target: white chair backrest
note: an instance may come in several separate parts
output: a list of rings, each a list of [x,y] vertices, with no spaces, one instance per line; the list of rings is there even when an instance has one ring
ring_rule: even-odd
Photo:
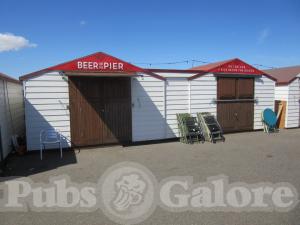
[[[53,129],[49,129],[47,130],[42,130],[40,136],[41,142],[45,142],[44,141],[48,142],[52,142],[59,141],[60,140],[60,136],[59,132]]]

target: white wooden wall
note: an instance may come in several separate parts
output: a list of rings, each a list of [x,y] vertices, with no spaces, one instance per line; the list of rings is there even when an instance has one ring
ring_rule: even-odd
[[[1,139],[3,151],[3,158],[5,159],[12,149],[11,139],[12,135],[20,135],[20,136],[24,135],[24,114],[23,93],[21,84],[14,83],[3,80],[0,79],[0,113]]]
[[[181,78],[167,78],[166,83],[166,118],[167,126],[166,128],[167,130],[165,138],[171,138],[178,137],[179,135],[178,125],[177,120],[176,114],[179,113],[189,113],[189,83],[187,79],[188,78],[184,78],[180,77]]]
[[[166,77],[166,81],[163,81],[147,76],[132,79],[132,100],[133,106],[132,113],[133,141],[152,140],[179,137],[176,113],[191,113],[195,116],[197,112],[210,112],[216,115],[216,103],[212,100],[216,100],[216,78],[211,74],[205,75],[189,82],[187,78],[193,74],[184,74],[181,76],[175,78],[173,73],[169,78],[167,74],[162,74]]]
[[[217,109],[217,105],[215,101],[217,98],[217,81],[216,77],[212,74],[208,74],[204,76],[202,76],[191,81],[190,82],[190,90],[191,90],[190,94],[191,98],[190,103],[190,111],[195,117],[197,112],[209,112],[215,115],[216,117]]]
[[[285,86],[275,86],[275,100],[286,101],[288,100],[289,89],[288,85],[283,85]]]
[[[131,84],[132,88],[132,137],[133,141],[159,140],[159,139],[172,138],[178,136],[178,130],[176,117],[176,113],[191,113],[194,115],[198,112],[210,112],[216,115],[217,107],[214,101],[217,97],[217,83],[216,78],[210,73],[189,82],[187,78],[194,74],[184,74],[175,78],[173,73],[169,76],[165,73],[166,82],[147,75],[140,77],[132,78]],[[70,139],[70,120],[69,111],[66,106],[69,104],[68,83],[57,73],[48,73],[24,82],[25,93],[25,106],[26,120],[27,140],[28,150],[34,150],[39,149],[39,134],[42,129],[54,128],[60,130],[67,139]],[[254,129],[261,129],[261,111],[268,107],[274,109],[274,92],[275,82],[265,77],[255,79],[255,97],[259,101],[255,104]],[[64,147],[68,147],[71,144],[66,139]]]
[[[300,125],[300,106],[299,102],[300,96],[300,85],[299,78],[298,78],[288,85],[280,86],[276,86],[275,89],[275,100],[280,100],[287,101],[286,111],[285,122],[285,128],[292,128],[299,127]]]
[[[255,102],[254,107],[254,130],[259,129],[263,129],[262,123],[261,120],[261,114],[264,109],[269,108],[273,110],[274,110],[275,106],[275,81],[272,80],[267,77],[263,76],[260,78],[255,78],[255,85],[254,92],[255,92],[254,96],[257,101]]]
[[[24,81],[25,101],[26,128],[27,140],[27,146],[28,150],[36,150],[40,148],[40,142],[39,137],[41,130],[48,129],[56,129],[60,131],[64,138],[63,143],[63,147],[70,147],[70,119],[68,107],[69,103],[68,83],[58,72],[52,72]],[[50,149],[58,147],[54,145],[47,145],[46,148]]]
[[[133,141],[155,140],[164,138],[166,130],[165,129],[165,100],[164,96],[165,82],[161,80],[146,75],[143,77],[132,78],[131,88],[132,94],[132,137]]]
[[[288,128],[292,128],[299,127],[300,125],[300,103],[299,105],[300,97],[300,79],[298,78],[288,85],[288,94],[287,109],[285,127]]]

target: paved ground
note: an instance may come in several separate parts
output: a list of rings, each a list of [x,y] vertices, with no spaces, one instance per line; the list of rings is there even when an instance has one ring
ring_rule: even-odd
[[[169,176],[193,176],[195,182],[204,181],[207,177],[222,174],[228,175],[231,182],[241,181],[249,183],[264,182],[289,182],[294,185],[299,193],[300,189],[300,128],[291,130],[284,130],[277,134],[268,135],[262,132],[243,133],[226,135],[226,143],[186,145],[176,142],[126,147],[117,146],[85,150],[78,152],[65,152],[64,161],[60,161],[56,152],[46,153],[44,161],[40,162],[37,154],[31,154],[24,157],[12,157],[8,163],[7,175],[28,176],[35,181],[47,182],[50,175],[68,174],[74,182],[96,182],[106,168],[116,163],[124,161],[132,161],[140,163],[149,168],[159,180]],[[141,224],[188,225],[235,225],[245,224],[258,225],[300,225],[300,207],[299,205],[290,212],[261,212],[241,213],[207,212],[197,213],[193,212],[177,213],[170,213],[158,207],[150,218]],[[20,213],[0,213],[0,225],[8,224],[12,225],[25,224],[49,225],[60,224],[71,225],[80,224],[114,224],[99,210],[92,213],[38,213],[34,212]]]

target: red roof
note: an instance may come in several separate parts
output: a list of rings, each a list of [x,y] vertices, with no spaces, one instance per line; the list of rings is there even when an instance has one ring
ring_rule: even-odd
[[[286,85],[290,83],[296,79],[297,75],[300,75],[300,65],[298,66],[294,66],[278,68],[274,69],[266,70],[264,71],[276,79],[277,79],[277,83],[275,84],[282,85]]]
[[[270,78],[270,79],[277,80],[274,78],[269,76],[269,75],[262,71],[252,66],[237,58],[233,59],[222,61],[208,64],[191,68],[190,70],[192,70],[203,71],[207,73],[226,74],[250,75],[259,76],[264,75]],[[196,75],[191,77],[190,79],[194,79],[204,74],[205,73],[200,73]]]
[[[0,72],[0,79],[10,82],[16,83],[20,84],[21,83],[17,80],[7,75]]]
[[[121,74],[136,73],[143,72],[150,75],[163,80],[164,78],[146,69],[141,68],[134,65],[112,56],[102,52],[98,52],[93,54],[82,57],[66,62],[37,71],[20,77],[19,80],[26,80],[40,75],[51,71],[74,72],[79,72],[100,73],[116,73]]]
[[[234,59],[230,59],[228,60],[220,61],[216,62],[203,65],[190,68],[190,70],[201,70],[208,71],[214,68],[222,65],[231,61],[236,60]]]

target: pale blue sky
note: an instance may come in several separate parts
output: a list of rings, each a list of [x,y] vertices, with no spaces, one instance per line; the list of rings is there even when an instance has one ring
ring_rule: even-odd
[[[279,0],[269,1],[263,0],[241,1],[188,1],[164,1],[160,0],[146,1],[93,1],[89,0],[81,1],[59,1],[55,0],[47,1],[29,0],[25,1],[7,0],[0,0],[0,71],[15,77],[72,59],[96,52],[102,51],[133,63],[140,62],[169,62],[195,59],[212,62],[237,57],[251,64],[263,64],[277,67],[300,64],[300,1],[294,0]],[[153,68],[190,68],[191,64],[182,63],[171,65],[152,65]],[[148,68],[148,65],[136,65]]]

